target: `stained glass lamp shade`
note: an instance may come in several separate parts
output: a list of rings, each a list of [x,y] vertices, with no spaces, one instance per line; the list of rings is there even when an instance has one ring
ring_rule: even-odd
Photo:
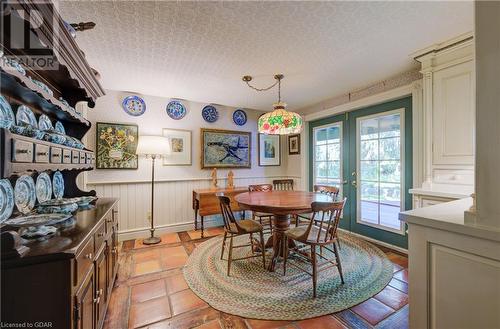
[[[281,135],[296,134],[301,132],[303,127],[303,121],[302,117],[298,114],[294,112],[290,112],[285,110],[286,104],[282,102],[277,102],[279,103],[273,105],[274,111],[266,113],[259,118],[258,123],[258,129],[259,133],[275,135]]]

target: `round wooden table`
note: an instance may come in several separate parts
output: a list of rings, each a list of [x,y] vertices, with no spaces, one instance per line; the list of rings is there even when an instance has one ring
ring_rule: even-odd
[[[241,208],[258,212],[270,213],[274,215],[273,226],[273,236],[265,246],[273,246],[273,255],[268,267],[269,271],[274,271],[276,263],[278,257],[283,255],[282,245],[282,241],[285,231],[289,229],[290,225],[290,215],[302,214],[311,212],[311,202],[331,202],[332,200],[330,196],[324,194],[301,191],[269,191],[267,192],[248,192],[239,194],[234,197],[235,201],[239,204]]]

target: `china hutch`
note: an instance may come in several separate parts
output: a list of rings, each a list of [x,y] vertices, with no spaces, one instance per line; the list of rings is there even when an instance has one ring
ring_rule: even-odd
[[[57,228],[56,232],[48,236],[31,239],[21,237],[18,228],[1,222],[1,317],[2,325],[30,327],[47,326],[54,328],[99,328],[103,325],[107,306],[118,268],[118,243],[117,238],[118,222],[117,199],[100,198],[86,208],[77,210],[66,224]],[[90,108],[94,107],[96,99],[105,94],[96,77],[96,71],[89,66],[84,54],[78,47],[69,25],[60,16],[55,5],[49,1],[18,1],[2,2],[1,32],[0,85],[1,96],[9,103],[13,110],[22,105],[28,108],[38,117],[45,115],[53,122],[59,121],[64,126],[65,134],[74,140],[81,140],[91,127],[91,123],[74,109],[79,102],[86,102]],[[35,179],[43,172],[51,176],[60,171],[64,179],[64,199],[96,195],[95,191],[82,191],[77,185],[77,175],[94,168],[94,152],[82,146],[78,147],[35,138],[13,132],[7,128],[0,128],[0,174],[3,181],[7,180],[14,186],[19,177],[27,175]],[[22,215],[15,208],[10,218],[15,218]],[[23,68],[18,70],[12,65],[13,61]]]

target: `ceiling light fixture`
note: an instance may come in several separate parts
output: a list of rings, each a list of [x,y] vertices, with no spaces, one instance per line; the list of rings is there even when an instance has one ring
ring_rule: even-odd
[[[247,75],[241,79],[251,88],[257,91],[265,91],[269,90],[278,84],[278,102],[273,105],[273,111],[263,114],[258,120],[258,129],[259,133],[275,135],[283,135],[296,134],[301,132],[303,127],[303,120],[301,116],[294,112],[290,112],[286,110],[286,103],[281,101],[281,81],[284,77],[283,73],[274,75],[276,82],[270,86],[265,88],[257,88],[251,85],[252,77]]]

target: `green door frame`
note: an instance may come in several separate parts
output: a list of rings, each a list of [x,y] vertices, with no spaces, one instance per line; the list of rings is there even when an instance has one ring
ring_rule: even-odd
[[[356,168],[356,124],[357,118],[404,108],[404,158],[405,169],[404,186],[404,210],[411,209],[412,205],[411,196],[408,191],[412,186],[413,171],[412,168],[413,159],[412,144],[412,98],[409,96],[403,98],[359,109],[349,112],[309,122],[309,187],[312,192],[314,177],[313,159],[314,153],[314,137],[313,133],[315,128],[331,124],[338,122],[342,122],[343,147],[343,169],[342,174],[344,182],[344,195],[348,197],[343,219],[341,220],[340,227],[353,232],[359,234],[406,249],[408,245],[406,230],[401,234],[388,231],[359,223],[356,220],[356,189],[351,186],[351,181],[350,172]]]

